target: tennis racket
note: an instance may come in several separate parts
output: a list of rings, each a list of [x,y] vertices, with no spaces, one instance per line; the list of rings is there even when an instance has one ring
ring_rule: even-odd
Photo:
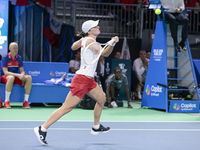
[[[83,56],[82,58],[85,64],[88,65],[95,64],[93,63],[97,62],[102,53],[109,45],[108,43],[104,43],[92,42],[94,43],[90,43],[83,51],[82,56]]]
[[[172,87],[159,83],[157,83],[157,85],[167,88],[171,88]]]
[[[171,89],[172,89],[172,86],[169,86],[159,83],[156,84],[166,88]],[[200,84],[194,86],[191,88],[187,88],[190,89],[196,89],[197,87],[200,88]]]

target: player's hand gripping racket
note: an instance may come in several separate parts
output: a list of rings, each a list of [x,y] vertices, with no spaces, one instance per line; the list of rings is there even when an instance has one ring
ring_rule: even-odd
[[[84,49],[82,54],[83,56],[82,58],[85,64],[88,65],[95,64],[93,63],[97,62],[102,53],[109,45],[113,46],[115,45],[114,40],[110,40],[109,42],[105,43],[101,44],[103,43],[93,42],[91,43]],[[102,47],[103,45],[103,49]]]

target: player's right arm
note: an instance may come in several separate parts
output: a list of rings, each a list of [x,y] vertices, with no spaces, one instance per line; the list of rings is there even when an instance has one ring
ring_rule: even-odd
[[[81,47],[82,39],[82,38],[78,40],[79,41],[74,42],[72,46],[71,47],[71,48],[73,51],[79,49]]]
[[[109,93],[110,89],[110,86],[108,84],[106,87],[106,94],[108,102],[109,104],[110,102],[110,91]]]
[[[95,42],[94,42],[94,40],[90,39],[88,39],[85,46],[87,47],[89,44],[90,46],[87,48],[95,52],[98,53],[100,52],[101,46]],[[92,43],[92,44],[91,43]],[[91,45],[90,45],[91,44]]]

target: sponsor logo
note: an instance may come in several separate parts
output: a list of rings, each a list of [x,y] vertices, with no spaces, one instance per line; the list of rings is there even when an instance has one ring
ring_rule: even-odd
[[[160,92],[161,94],[162,92],[162,87],[158,86],[153,86],[152,84],[151,89],[151,96],[155,96],[158,97]]]
[[[67,72],[59,71],[61,72],[57,71],[53,72],[51,70],[50,75],[53,76],[60,77],[64,74],[67,74]]]
[[[176,102],[173,107],[175,110],[179,110],[180,108],[180,104],[179,106]]]
[[[4,20],[3,18],[0,18],[0,28],[3,26]]]
[[[125,70],[125,64],[124,63],[120,63],[119,66],[122,71],[122,74],[126,74],[127,70],[126,68]]]
[[[54,72],[50,72],[50,75],[53,76],[56,74]]]
[[[32,76],[38,76],[40,73],[40,71],[29,71],[28,74]]]
[[[186,111],[191,111],[196,108],[197,108],[196,104],[188,103],[183,103],[179,104],[175,103],[173,106],[173,109],[179,111],[177,110]]]
[[[181,110],[182,110],[186,111],[184,110],[190,111],[194,109],[195,107],[196,109],[196,104],[189,103],[189,104],[182,103],[181,106]]]
[[[150,88],[148,84],[145,91],[148,96],[150,93]]]
[[[43,135],[40,135],[40,139],[42,142],[44,138]]]
[[[164,49],[155,49],[153,50],[154,56],[162,56],[163,50]]]
[[[108,61],[106,64],[106,74],[110,75],[108,74],[110,74],[110,69]]]
[[[157,61],[161,61],[163,52],[163,49],[154,49],[153,52],[154,55],[153,56],[154,60]]]
[[[1,29],[0,31],[0,44],[2,44],[0,45],[4,44],[5,41],[7,41],[7,36],[1,36]],[[0,28],[2,28],[4,21],[4,19],[2,18],[0,18]],[[0,49],[4,48],[1,46]]]

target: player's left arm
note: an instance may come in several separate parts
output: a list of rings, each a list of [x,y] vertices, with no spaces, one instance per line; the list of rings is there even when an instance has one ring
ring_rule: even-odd
[[[130,101],[129,90],[128,85],[125,85],[125,89],[127,98],[128,107],[131,108],[133,107],[130,105]]]
[[[132,106],[130,104],[130,98],[128,84],[128,80],[126,76],[124,74],[124,78],[123,81],[125,85],[125,89],[127,98],[128,106]]]
[[[112,53],[114,46],[109,45],[102,53],[101,56],[107,57]],[[111,41],[112,39],[115,44],[119,42],[119,37],[118,36],[112,37]]]
[[[130,100],[129,91],[128,85],[125,85],[125,89],[128,102]]]

